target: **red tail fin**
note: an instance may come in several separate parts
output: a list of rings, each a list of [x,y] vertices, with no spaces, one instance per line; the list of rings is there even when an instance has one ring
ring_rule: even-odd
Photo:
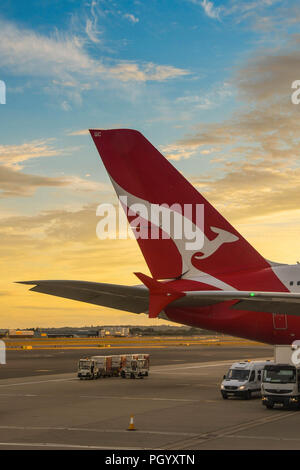
[[[186,277],[196,276],[199,271],[212,274],[240,271],[246,269],[260,269],[269,266],[265,260],[218,212],[151,144],[142,134],[134,130],[122,129],[120,130],[90,130],[92,137],[119,197],[126,196],[130,204],[140,202],[160,205],[165,203],[169,206],[176,204],[183,208],[185,204],[202,204],[204,208],[204,226],[200,228],[204,233],[204,243],[192,251],[188,249],[182,241],[173,239],[138,239],[138,242],[153,277],[157,279],[169,279],[181,276],[186,271]],[[192,222],[196,226],[195,212],[193,211]],[[132,214],[127,214],[129,223],[132,219]]]

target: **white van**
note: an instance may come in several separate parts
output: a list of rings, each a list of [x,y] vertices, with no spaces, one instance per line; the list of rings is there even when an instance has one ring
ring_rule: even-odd
[[[228,372],[223,378],[223,381],[221,385],[221,392],[223,399],[227,399],[228,397],[237,396],[245,399],[249,399],[253,396],[261,396],[261,390],[262,372],[265,365],[273,363],[270,361],[259,362],[257,361],[245,361],[233,363]]]

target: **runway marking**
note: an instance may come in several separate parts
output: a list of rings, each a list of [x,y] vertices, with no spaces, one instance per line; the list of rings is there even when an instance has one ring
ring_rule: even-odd
[[[192,449],[208,442],[214,440],[230,436],[234,436],[233,433],[241,431],[266,424],[277,421],[287,418],[291,416],[295,416],[295,412],[285,412],[275,416],[270,416],[252,421],[235,425],[223,430],[218,430],[200,434],[196,437],[189,440],[183,441],[178,441],[168,446],[163,447],[167,450],[179,449]]]
[[[116,450],[116,447],[104,446],[79,445],[73,444],[67,444],[45,443],[32,443],[4,442],[0,442],[0,446],[9,446],[32,447],[52,447],[66,448],[83,449],[106,450]],[[118,450],[147,450],[147,448],[129,447],[119,447],[118,445]]]
[[[157,367],[162,367],[158,370],[156,365],[156,367],[150,370],[151,374],[156,373],[160,373],[169,374],[177,370],[196,369],[201,368],[216,367],[224,365],[230,365],[232,364],[232,360],[227,360],[229,361],[224,361],[216,363],[209,363],[199,364],[191,366],[187,366],[183,365],[182,367],[170,367],[166,365]],[[164,367],[170,372],[166,372],[163,368]]]
[[[213,367],[223,366],[228,365],[232,365],[233,360],[228,360],[226,361],[199,363],[195,365],[188,366],[184,364],[180,367],[175,367],[166,365],[160,366],[156,366],[152,369],[150,369],[150,373],[153,374],[165,374],[169,375],[173,374],[173,371],[184,371],[187,369],[199,369]],[[256,358],[255,361],[262,361],[266,360],[266,358]],[[188,375],[183,373],[182,373],[182,375]]]
[[[85,396],[79,396],[79,398],[90,399],[103,399],[101,400],[107,399],[130,400],[134,400],[157,401],[169,401],[174,402],[195,403],[219,403],[219,401],[217,400],[190,399],[174,398],[147,397],[125,396],[89,396],[91,395]],[[0,394],[0,400],[2,396],[3,397],[30,397],[28,398],[34,397],[34,398],[47,396],[48,398],[56,396],[54,395],[48,395],[26,394]],[[3,426],[0,426],[0,430],[1,428]]]
[[[100,395],[102,396],[93,396],[90,395],[86,396],[80,396],[80,398],[101,399],[108,399],[129,400],[136,400],[157,401],[166,401],[187,402],[199,402],[199,400],[195,399],[191,399],[173,398],[169,398],[151,397],[143,396],[145,397],[129,396],[106,396]]]
[[[36,397],[39,395],[33,394],[13,394],[9,393],[11,394],[0,394],[0,397]]]
[[[45,431],[64,431],[83,432],[106,433],[123,433],[127,434],[129,432],[125,429],[109,429],[87,428],[68,427],[58,426],[18,426],[0,425],[0,429],[11,430],[19,430],[38,431],[36,430]],[[196,437],[197,433],[182,432],[170,431],[161,431],[141,430],[137,429],[136,431],[140,434],[168,435]]]
[[[215,391],[215,387],[219,387],[220,385],[219,383],[215,384],[211,383],[212,384],[194,384],[190,385],[193,387],[200,388],[207,388],[214,389]]]
[[[0,384],[0,387],[7,387],[25,385],[38,384],[52,382],[63,382],[77,380],[79,379],[75,378],[69,378],[67,379],[53,379],[38,381],[23,382],[10,384]]]
[[[157,372],[153,372],[154,373],[162,375],[168,375],[187,376],[191,377],[191,373],[189,372],[184,372],[184,370],[181,372],[163,372],[165,371]],[[201,373],[201,377],[208,376],[209,376],[209,374],[203,373]],[[152,374],[152,372],[150,373]]]
[[[299,442],[300,440],[300,438],[294,437],[287,438],[285,437],[265,436],[261,436],[245,435],[229,435],[225,437],[228,438],[247,439],[266,440],[285,441],[295,441]]]

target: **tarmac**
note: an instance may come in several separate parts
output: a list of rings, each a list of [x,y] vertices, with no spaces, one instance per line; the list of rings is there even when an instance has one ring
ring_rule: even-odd
[[[8,351],[7,364],[0,367],[0,449],[84,449],[131,450],[149,449],[154,450],[210,450],[225,449],[235,450],[250,449],[261,450],[300,449],[300,412],[278,409],[268,410],[263,407],[259,398],[247,401],[239,399],[223,400],[220,391],[220,382],[229,367],[235,360],[273,358],[273,348],[265,345],[242,343],[238,345],[175,347],[149,349],[141,347],[139,352],[151,353],[150,377],[140,380],[109,378],[83,382],[76,377],[77,360],[85,355],[85,351],[66,350]],[[134,416],[135,431],[128,431],[130,415]],[[88,354],[99,354],[99,350],[88,349]],[[132,352],[114,349],[114,354]],[[101,354],[112,354],[110,350],[102,350]]]

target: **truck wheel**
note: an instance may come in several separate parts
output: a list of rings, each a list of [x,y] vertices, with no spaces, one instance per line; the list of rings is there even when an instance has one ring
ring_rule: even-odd
[[[273,409],[274,408],[274,404],[272,403],[268,403],[267,405],[266,403],[266,408],[269,409]]]
[[[222,395],[223,399],[228,399],[228,395],[226,393],[222,392]]]

